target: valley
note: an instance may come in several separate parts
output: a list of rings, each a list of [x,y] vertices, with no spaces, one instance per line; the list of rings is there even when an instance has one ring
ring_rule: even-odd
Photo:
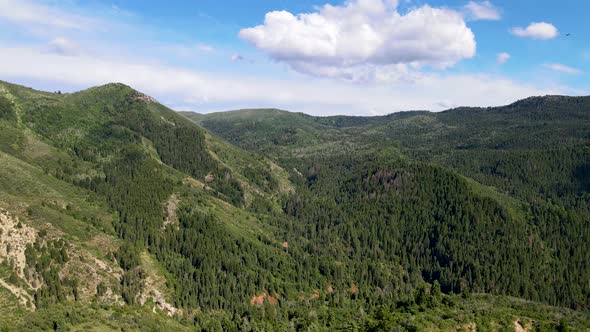
[[[536,96],[497,108],[456,108],[441,112],[411,111],[375,117],[319,117],[273,109],[255,109],[205,114],[174,111],[125,84],[108,84],[73,93],[44,92],[0,81],[0,330],[250,331],[254,330],[445,331],[551,331],[590,330],[590,97]]]

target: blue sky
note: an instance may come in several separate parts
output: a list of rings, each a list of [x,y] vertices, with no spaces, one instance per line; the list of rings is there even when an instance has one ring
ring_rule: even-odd
[[[590,35],[586,15],[590,10],[589,1],[501,0],[491,1],[421,0],[355,0],[343,1],[281,0],[247,1],[243,0],[143,1],[136,0],[86,1],[0,0],[0,79],[46,90],[73,91],[114,81],[125,83],[152,96],[173,109],[207,112],[241,108],[273,107],[319,115],[343,114],[374,115],[413,109],[441,110],[461,105],[478,106],[502,105],[531,95],[557,94],[590,95]]]

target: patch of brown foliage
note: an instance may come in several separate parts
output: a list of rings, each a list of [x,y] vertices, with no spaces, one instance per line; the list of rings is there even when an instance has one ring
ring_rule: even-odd
[[[314,288],[313,293],[309,298],[309,300],[314,300],[319,298],[320,297],[320,293],[319,290],[315,289]]]
[[[278,295],[274,293],[275,297],[270,295],[266,292],[262,293],[263,294],[253,296],[250,300],[250,304],[253,305],[263,305],[265,300],[272,305],[274,305],[278,304]]]

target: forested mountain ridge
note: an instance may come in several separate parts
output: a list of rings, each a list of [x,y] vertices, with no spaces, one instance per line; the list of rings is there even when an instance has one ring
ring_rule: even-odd
[[[228,115],[179,115],[148,96],[121,84],[110,84],[70,94],[43,92],[0,82],[0,227],[0,298],[0,328],[22,330],[72,329],[187,330],[373,330],[472,329],[527,328],[548,329],[589,327],[588,224],[585,119],[582,111],[576,121],[558,117],[544,128],[531,125],[530,133],[573,132],[558,138],[545,133],[557,144],[547,154],[537,145],[522,146],[516,137],[500,150],[471,130],[476,120],[461,126],[451,117],[425,112],[409,112],[374,118],[348,117],[319,118],[277,110],[232,112]],[[519,158],[525,158],[546,176],[527,176]],[[476,148],[468,149],[454,145],[457,133]],[[183,116],[196,117],[202,128]],[[537,302],[528,302],[505,296],[515,296]],[[471,153],[467,163],[460,153]],[[557,143],[570,144],[563,150]],[[493,172],[484,167],[497,165]]]
[[[388,115],[371,117],[353,116],[338,116],[316,117],[303,114],[270,109],[257,109],[204,114],[181,112],[186,116],[201,124],[206,128],[243,146],[252,143],[247,135],[260,135],[262,144],[267,140],[273,140],[275,150],[281,147],[302,148],[310,137],[301,137],[303,132],[312,137],[319,135],[324,143],[340,140],[346,138],[361,146],[364,140],[377,137],[385,139],[393,139],[402,146],[414,149],[432,148],[438,145],[467,149],[475,148],[511,149],[520,148],[554,148],[564,144],[588,145],[590,141],[587,130],[590,119],[590,97],[544,96],[546,97],[531,97],[506,106],[481,108],[462,107],[440,112],[414,111],[394,113]],[[284,137],[277,137],[282,132]],[[259,149],[266,147],[259,145]]]
[[[245,148],[271,155],[299,169],[312,168],[311,182],[306,185],[313,193],[317,191],[317,170],[329,166],[333,175],[334,159],[337,164],[348,163],[347,169],[359,164],[365,169],[367,161],[377,155],[385,155],[388,160],[393,156],[401,159],[438,165],[476,181],[470,183],[473,191],[490,197],[523,222],[527,231],[520,236],[531,250],[538,235],[540,252],[536,254],[541,261],[551,258],[572,263],[557,280],[546,285],[555,289],[579,284],[586,294],[589,288],[580,280],[559,286],[554,282],[562,282],[579,273],[578,266],[588,266],[588,256],[582,252],[587,249],[590,193],[589,179],[590,175],[590,97],[545,96],[528,98],[503,107],[473,108],[462,107],[438,113],[422,112],[405,112],[377,117],[317,117],[272,110],[252,110],[198,115],[196,121],[222,137]],[[581,295],[579,305],[588,306],[587,295]],[[537,276],[530,279],[531,285],[547,278]],[[553,275],[555,267],[546,267]],[[333,176],[327,175],[330,181],[336,181]],[[308,142],[320,142],[312,147]],[[351,156],[360,156],[356,162]],[[535,263],[536,268],[544,265]],[[366,209],[366,203],[359,203]]]
[[[254,200],[264,198],[270,210],[281,209],[276,199],[280,193],[291,190],[284,171],[264,158],[227,146],[187,120],[148,97],[121,84],[111,84],[71,94],[45,93],[6,83],[1,83],[1,128],[3,215],[7,220],[3,245],[8,272],[14,267],[10,280],[21,286],[12,293],[26,300],[26,307],[41,309],[72,300],[136,304],[151,299],[168,312],[168,307],[197,306],[197,302],[215,302],[217,307],[223,306],[213,289],[208,289],[206,296],[191,296],[190,301],[184,298],[197,287],[173,277],[188,267],[193,275],[204,269],[211,273],[231,263],[217,256],[239,257],[238,248],[231,249],[231,241],[238,241],[242,248],[254,247],[246,252],[253,255],[271,236],[254,224],[254,218],[247,210]],[[232,296],[241,297],[235,303],[246,302],[255,290],[224,295],[223,301],[233,301]],[[71,258],[75,251],[96,264],[84,263],[69,274],[70,265],[81,262]],[[24,224],[33,227],[28,236],[15,237],[13,232]],[[189,250],[202,251],[198,258],[177,245],[187,246],[195,241],[201,242]],[[197,220],[209,223],[189,231],[189,224]],[[257,272],[258,265],[242,271],[262,276],[264,271]],[[56,240],[59,251],[44,258],[50,251]],[[190,280],[208,282],[219,277],[213,276]],[[210,261],[215,267],[195,263],[196,259]],[[159,266],[155,276],[145,266]],[[280,249],[269,246],[268,251],[281,253]],[[233,282],[239,278],[239,271],[233,271]],[[218,290],[227,289],[224,284],[213,287]],[[38,259],[46,263],[35,266]]]
[[[545,96],[528,98],[503,107],[474,108],[462,107],[438,113],[424,112],[404,112],[376,117],[313,117],[281,111],[280,121],[266,115],[269,110],[251,110],[197,115],[197,122],[227,140],[250,150],[263,152],[277,157],[333,155],[371,153],[385,149],[396,149],[410,158],[449,167],[482,183],[494,186],[510,194],[526,191],[541,192],[545,195],[561,196],[568,195],[564,190],[581,194],[588,191],[587,156],[590,140],[590,97]],[[534,176],[537,171],[551,172],[551,176]],[[514,187],[508,181],[520,183]],[[182,113],[188,117],[196,117],[188,113]],[[305,124],[300,121],[300,117],[305,117]],[[309,142],[318,143],[310,146]]]

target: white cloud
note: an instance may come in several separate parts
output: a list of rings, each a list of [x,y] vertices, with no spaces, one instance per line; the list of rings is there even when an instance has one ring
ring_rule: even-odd
[[[543,65],[546,68],[551,69],[551,70],[565,73],[574,75],[583,73],[582,72],[582,71],[578,69],[567,66],[562,64],[556,63],[547,63]]]
[[[497,54],[497,63],[502,64],[506,63],[511,57],[510,53],[502,52]]]
[[[489,1],[480,1],[482,2],[469,1],[463,8],[469,20],[500,20],[501,16],[500,11]]]
[[[453,10],[436,8],[425,5],[401,15],[397,10],[397,1],[373,0],[351,0],[340,6],[325,5],[316,12],[295,15],[286,11],[274,11],[266,14],[264,24],[255,27],[243,29],[239,32],[240,37],[266,53],[275,60],[287,63],[297,71],[315,76],[328,77],[336,77],[354,81],[363,81],[368,77],[367,73],[377,73],[382,70],[390,71],[392,65],[395,72],[408,71],[407,67],[416,68],[427,65],[439,69],[447,68],[464,59],[474,57],[476,50],[475,36],[466,25],[461,14]]]
[[[45,27],[63,29],[71,29],[87,31],[95,29],[100,25],[98,20],[80,15],[64,11],[57,8],[41,4],[35,3],[29,0],[0,0],[0,20],[20,25],[27,28],[36,27],[40,26]]]
[[[474,105],[478,106],[501,105],[532,95],[566,93],[571,91],[561,87],[540,88],[515,82],[502,77],[483,75],[420,74],[410,82],[401,81],[379,85],[361,85],[338,81],[312,79],[303,77],[292,79],[271,79],[258,76],[214,73],[206,73],[142,61],[136,58],[114,60],[85,54],[66,57],[25,47],[15,48],[0,48],[0,76],[7,80],[50,82],[58,89],[61,85],[76,86],[80,88],[111,82],[122,82],[171,104],[183,105],[182,109],[191,109],[200,111],[250,107],[275,107],[321,115],[334,114],[384,114],[400,110],[423,109],[440,110],[449,105]]]
[[[517,36],[522,37],[526,37],[536,39],[540,39],[545,40],[554,38],[558,35],[558,31],[556,27],[550,23],[542,22],[532,22],[528,27],[524,28],[520,27],[516,27],[511,29],[511,33]]]

